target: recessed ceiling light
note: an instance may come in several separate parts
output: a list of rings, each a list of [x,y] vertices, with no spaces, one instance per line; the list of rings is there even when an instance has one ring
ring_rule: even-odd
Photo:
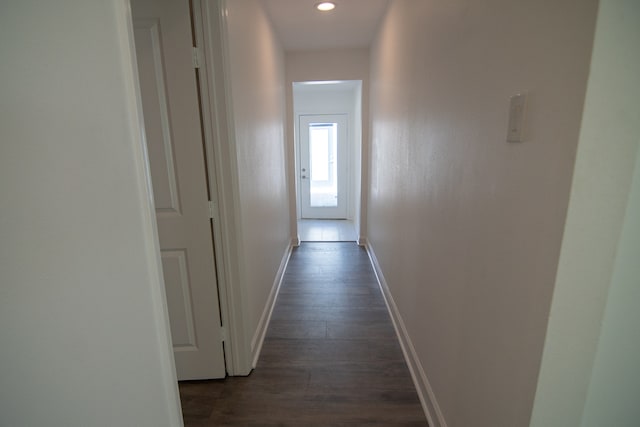
[[[316,9],[320,11],[330,11],[334,9],[335,9],[336,6],[335,3],[331,2],[322,2],[315,5]]]

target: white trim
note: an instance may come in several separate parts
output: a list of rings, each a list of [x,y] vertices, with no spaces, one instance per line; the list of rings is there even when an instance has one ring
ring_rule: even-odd
[[[370,243],[364,238],[364,244],[370,259],[391,318],[397,335],[407,364],[430,427],[448,427],[436,399],[435,395],[424,370],[420,362],[403,320],[395,303],[374,251]]]
[[[347,170],[346,212],[345,219],[355,221],[356,206],[362,210],[362,202],[355,197],[357,193],[356,187],[357,181],[354,170],[357,161],[359,160],[361,169],[360,186],[362,186],[362,141],[360,141],[360,149],[356,152],[355,148],[358,144],[355,139],[356,128],[360,128],[361,140],[363,131],[362,116],[360,122],[356,121],[358,108],[350,102],[350,108],[345,109],[340,106],[336,109],[332,108],[295,108],[296,86],[308,84],[308,81],[292,81],[291,86],[291,98],[287,100],[291,105],[293,116],[293,151],[290,155],[293,155],[296,220],[302,219],[302,183],[300,177],[301,160],[300,117],[308,115],[347,115],[347,133],[346,140],[348,145],[346,157],[347,161]],[[348,79],[346,80],[336,80],[335,83],[343,84],[348,83],[356,85],[348,91],[353,90],[355,96],[358,87],[362,90],[364,79]],[[362,110],[362,97],[354,96],[355,102],[360,104],[360,110]],[[359,191],[362,195],[362,187]],[[346,86],[341,86],[343,90]],[[358,222],[362,221],[361,217]]]
[[[129,0],[121,0],[115,3],[117,24],[119,29],[126,28],[125,32],[119,31],[123,67],[127,85],[126,90],[130,111],[127,112],[132,130],[138,130],[131,135],[136,139],[133,149],[133,160],[135,165],[138,190],[144,197],[140,199],[143,215],[142,222],[144,226],[146,263],[150,280],[150,288],[151,302],[155,319],[157,340],[159,345],[158,354],[162,368],[161,372],[167,411],[169,415],[168,424],[181,427],[184,425],[178,388],[167,304],[155,211],[142,109],[142,98],[139,84],[132,14]]]
[[[194,13],[197,25],[201,25],[201,31],[197,31],[197,37],[202,37],[204,60],[203,68],[200,69],[201,83],[208,88],[202,91],[202,104],[206,106],[207,115],[203,107],[203,116],[208,116],[205,122],[205,143],[207,160],[213,173],[209,173],[209,183],[213,193],[217,198],[219,221],[214,222],[214,242],[219,259],[217,265],[221,277],[220,290],[220,302],[224,325],[228,329],[230,345],[225,345],[227,371],[229,375],[248,375],[251,371],[251,352],[245,330],[244,305],[247,300],[243,277],[244,273],[240,265],[242,257],[242,228],[240,222],[240,205],[236,147],[229,75],[226,4],[225,0],[194,0]]]
[[[252,367],[255,368],[257,364],[258,360],[266,334],[266,333],[277,298],[292,251],[293,246],[289,245],[283,256],[278,270],[275,277],[273,285],[267,300],[262,314],[255,332],[251,343],[252,357]]]

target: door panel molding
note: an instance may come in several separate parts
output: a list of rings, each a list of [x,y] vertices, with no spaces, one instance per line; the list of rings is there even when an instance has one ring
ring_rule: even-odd
[[[142,96],[153,101],[146,103],[147,107],[144,112],[145,128],[147,132],[159,132],[161,135],[152,135],[148,137],[163,141],[162,147],[148,146],[148,153],[152,178],[154,185],[154,197],[156,213],[160,215],[180,215],[180,206],[174,162],[174,153],[166,94],[165,72],[160,39],[160,23],[158,19],[146,19],[134,19],[133,25],[136,42],[139,73],[147,77],[139,82]],[[163,164],[163,168],[157,167]],[[158,126],[153,125],[158,122]]]
[[[161,255],[166,288],[167,293],[172,292],[180,293],[176,295],[167,295],[167,300],[174,351],[197,351],[198,344],[195,332],[192,299],[187,263],[187,250],[184,248],[177,250],[161,250]],[[174,282],[174,284],[167,282]]]

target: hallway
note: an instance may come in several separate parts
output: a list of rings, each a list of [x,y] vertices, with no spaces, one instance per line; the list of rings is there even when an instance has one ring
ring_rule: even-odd
[[[366,251],[353,243],[305,243],[294,249],[285,274],[257,367],[249,377],[229,377],[224,380],[186,382],[180,383],[180,389],[185,426],[236,426],[259,425],[298,426],[427,426],[426,420],[399,345]]]

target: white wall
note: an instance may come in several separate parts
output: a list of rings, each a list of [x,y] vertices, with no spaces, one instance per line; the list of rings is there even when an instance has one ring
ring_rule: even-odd
[[[443,417],[440,421],[451,427],[515,427],[529,424],[561,241],[585,92],[596,12],[596,1],[552,0],[533,2],[452,0],[448,2],[393,0],[371,51],[372,124],[371,173],[367,234],[416,354],[416,366],[423,368]],[[520,91],[529,91],[526,142],[506,143],[508,98]]]
[[[359,224],[360,204],[361,146],[362,148],[361,133],[362,126],[361,117],[361,81],[344,81],[339,83],[323,85],[294,84],[293,91],[294,116],[297,120],[300,114],[347,114],[348,122],[347,150],[349,158],[343,160],[349,163],[348,190],[348,219],[355,220],[354,224]],[[295,140],[296,153],[300,154],[300,142],[298,137],[299,129],[299,123],[294,123],[296,135]],[[297,158],[295,171],[299,171],[300,158]],[[298,206],[297,218],[300,218],[300,206]],[[301,176],[297,172],[296,177]]]
[[[640,93],[640,54],[638,48],[640,37],[640,3],[628,0],[601,0],[586,100],[567,219],[532,421],[531,426],[635,426],[640,418],[638,399],[640,392],[640,341],[637,327],[640,322],[639,310],[640,272],[638,262],[640,230],[640,136],[640,109],[637,104]]]
[[[290,170],[295,170],[294,120],[292,82],[331,80],[362,80],[362,89],[361,121],[363,125],[361,138],[362,144],[360,161],[355,164],[360,164],[362,169],[359,175],[363,184],[368,181],[369,133],[369,49],[333,49],[331,50],[296,51],[286,52],[286,127],[287,149],[289,154],[288,163]],[[360,202],[355,205],[360,208],[354,211],[354,221],[358,235],[364,239],[366,223],[366,185],[361,184]],[[290,210],[292,218],[296,218],[296,185],[290,185]],[[292,234],[297,236],[297,225],[294,220],[291,225]]]
[[[245,288],[245,319],[246,337],[252,337],[251,352],[255,352],[259,339],[259,323],[272,290],[281,262],[291,243],[287,167],[285,152],[284,129],[285,92],[284,85],[284,52],[275,36],[261,3],[256,0],[226,2],[226,20],[229,51],[229,70],[234,128],[239,187],[241,249],[240,256],[243,284]]]
[[[604,425],[613,425],[621,427],[634,427],[640,418],[640,408],[637,399],[640,394],[640,371],[637,366],[640,359],[640,340],[637,329],[640,324],[640,311],[637,306],[640,299],[640,265],[637,261],[640,253],[640,149],[637,149],[633,178],[619,244],[616,251],[616,257],[601,329],[582,419],[582,427],[596,427]],[[637,136],[635,144],[640,145]]]
[[[2,1],[0,17],[0,219],[0,426],[177,426],[182,424],[171,350],[152,200],[144,169],[142,121],[138,104],[128,2],[121,0],[45,1]]]

